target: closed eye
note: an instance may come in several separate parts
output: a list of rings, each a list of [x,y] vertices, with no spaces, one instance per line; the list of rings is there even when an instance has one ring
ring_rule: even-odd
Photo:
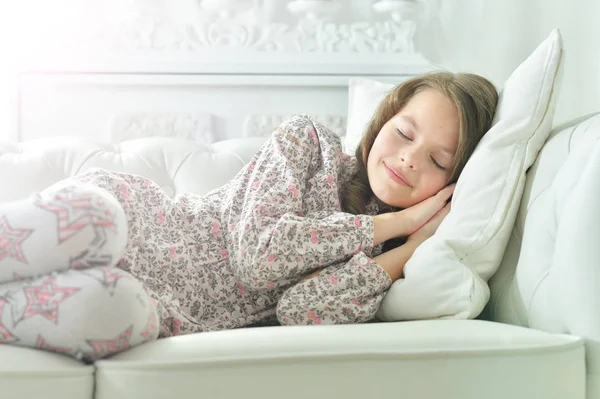
[[[408,140],[411,141],[412,141],[412,139],[405,135],[401,130],[397,129],[398,134],[403,138]]]
[[[448,169],[447,168],[438,163],[431,155],[430,158],[435,167],[443,171],[445,171]],[[400,129],[396,129],[399,136],[409,141],[412,141],[412,139],[404,134]]]
[[[441,165],[432,157],[429,158],[432,160],[432,161],[435,167],[441,170],[445,171],[448,168],[441,166],[443,165]]]

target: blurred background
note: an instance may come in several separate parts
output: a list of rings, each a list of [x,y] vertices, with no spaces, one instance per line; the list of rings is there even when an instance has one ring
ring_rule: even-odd
[[[2,133],[14,128],[12,119],[19,100],[15,87],[18,73],[23,70],[96,72],[117,71],[117,65],[129,72],[176,71],[185,59],[185,72],[193,71],[192,65],[200,65],[220,55],[219,49],[234,50],[233,55],[251,50],[253,60],[264,56],[265,65],[279,52],[294,53],[308,59],[319,53],[357,53],[346,62],[365,62],[375,65],[406,57],[450,70],[475,72],[488,77],[500,88],[509,74],[554,28],[559,28],[563,35],[567,54],[564,79],[556,117],[558,122],[600,109],[600,0],[248,0],[4,0],[0,6],[0,43],[3,57],[0,63],[0,125]],[[328,22],[338,38],[348,35],[347,40],[327,41]],[[298,29],[308,31],[300,35],[290,32]],[[310,33],[319,24],[318,36]]]

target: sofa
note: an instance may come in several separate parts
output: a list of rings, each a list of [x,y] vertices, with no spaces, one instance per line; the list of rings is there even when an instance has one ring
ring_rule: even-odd
[[[0,344],[0,397],[4,399],[31,398],[61,399],[206,398],[303,398],[307,396],[343,398],[386,397],[427,398],[522,398],[569,399],[600,398],[600,318],[598,314],[600,277],[600,209],[596,206],[600,191],[600,115],[589,115],[554,128],[527,177],[525,191],[510,241],[498,272],[490,281],[491,298],[484,312],[475,320],[425,320],[329,326],[269,326],[178,336],[147,343],[89,365],[57,353]],[[183,192],[205,193],[231,179],[268,138],[250,137],[224,140],[208,145],[173,137],[145,137],[114,144],[103,144],[89,140],[54,138],[0,143],[0,178],[3,182],[0,201],[16,200],[59,180],[95,167],[140,174],[158,183],[170,196]]]

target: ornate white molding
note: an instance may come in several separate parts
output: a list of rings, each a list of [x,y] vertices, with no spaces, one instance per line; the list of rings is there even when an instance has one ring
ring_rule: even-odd
[[[258,115],[254,114],[247,117],[245,123],[243,136],[246,137],[258,137],[256,136],[266,137],[270,136],[277,127],[283,122],[291,117],[293,115]],[[345,117],[337,115],[312,115],[314,119],[342,137],[345,136],[347,119]]]
[[[253,0],[200,0],[200,3],[203,8],[211,10],[225,11],[229,11],[246,10],[253,7]]]
[[[184,0],[175,2],[167,0],[103,0],[92,7],[77,0],[60,0],[61,7],[47,7],[56,10],[52,17],[32,20],[20,27],[15,37],[22,37],[20,44],[19,69],[31,71],[69,71],[135,73],[208,73],[221,74],[236,73],[261,74],[377,75],[418,74],[431,69],[431,65],[415,48],[413,39],[416,31],[416,19],[404,18],[405,11],[423,0],[389,0],[374,2],[364,0],[291,0],[287,3],[281,0],[209,0]],[[322,3],[319,16],[310,7],[298,8],[302,11],[295,15],[287,9],[286,4],[309,4]],[[329,20],[323,19],[323,4],[344,4]],[[392,9],[392,13],[380,12],[385,9]]]
[[[168,21],[164,21],[148,16],[141,16],[134,20],[124,22],[113,36],[112,47],[119,50],[175,50],[196,51],[206,49],[247,49],[257,51],[375,53],[392,53],[407,54],[414,53],[413,37],[417,25],[411,20],[399,21],[391,20],[368,22],[355,22],[346,24],[307,18],[292,24],[274,22],[266,23],[257,23],[250,19],[226,18],[209,12],[200,14],[204,17],[196,22],[180,26]]]
[[[214,116],[208,113],[199,112],[195,113],[143,113],[121,114],[114,118],[110,130],[110,141],[115,143],[142,137],[176,137],[195,141],[201,143],[210,143],[216,140],[214,129]]]
[[[420,12],[424,11],[420,0],[378,0],[373,4],[373,8],[376,12],[389,15],[391,16],[393,20],[397,20],[412,19]]]
[[[337,0],[292,0],[288,2],[287,8],[294,14],[303,14],[310,18],[328,18],[338,12],[343,5]]]
[[[416,24],[413,20],[397,18],[378,12],[363,3],[367,0],[348,1],[328,20],[322,19],[327,13],[315,15],[314,6],[319,1],[293,0],[288,4],[299,13],[291,13],[280,0],[260,0],[274,7],[279,6],[279,11],[273,16],[268,15],[268,9],[257,6],[247,9],[248,1],[234,0],[211,0],[204,6],[201,0],[174,1],[162,0],[102,0],[102,6],[86,7],[78,0],[61,0],[62,7],[70,12],[56,12],[47,18],[39,18],[26,22],[16,34],[24,37],[22,45],[35,51],[51,54],[61,50],[61,57],[70,57],[82,51],[86,53],[122,51],[153,51],[202,52],[206,50],[230,50],[236,53],[239,49],[262,52],[320,52],[414,54],[413,40]],[[321,0],[321,8],[341,7],[341,1]],[[384,5],[388,7],[398,2],[388,0]],[[230,3],[238,6],[224,9]]]

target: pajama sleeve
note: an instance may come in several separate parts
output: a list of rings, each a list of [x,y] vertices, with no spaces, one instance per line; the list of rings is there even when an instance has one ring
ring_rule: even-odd
[[[277,308],[277,318],[282,325],[346,324],[366,322],[374,317],[385,294],[392,282],[388,274],[378,264],[363,253],[358,253],[346,263],[329,267],[314,277],[304,280],[288,289],[279,300]]]
[[[349,258],[362,250],[369,251],[373,248],[374,228],[372,216],[340,212],[333,138],[334,133],[317,129],[307,116],[295,116],[276,129],[268,143],[264,145],[242,172],[241,187],[237,192],[234,205],[240,209],[239,222],[230,228],[234,272],[238,281],[249,288],[256,289],[271,287],[278,282],[283,283],[303,276],[315,270]],[[323,190],[311,198],[319,204],[311,204],[313,208],[325,210],[323,218],[303,217],[303,205],[305,190]],[[306,183],[312,178],[310,188]],[[315,182],[316,177],[323,178]]]

